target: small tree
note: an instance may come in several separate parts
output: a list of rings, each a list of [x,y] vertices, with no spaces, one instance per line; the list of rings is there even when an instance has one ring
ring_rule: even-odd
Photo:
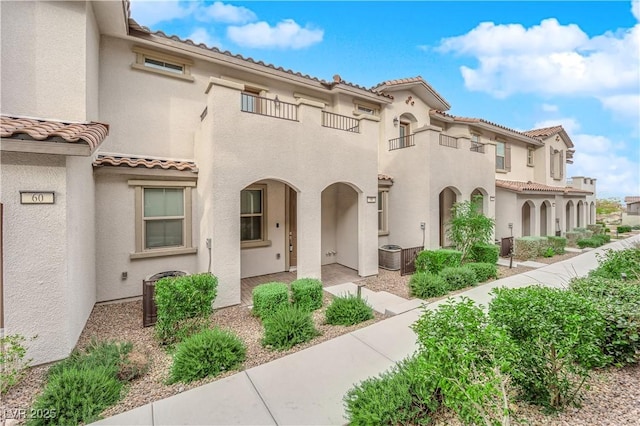
[[[494,220],[485,216],[482,212],[481,207],[482,197],[474,197],[474,200],[455,203],[452,208],[452,217],[447,230],[447,234],[449,238],[454,244],[457,250],[463,252],[462,259],[464,262],[470,253],[471,248],[476,244],[485,244],[490,242],[494,226]]]

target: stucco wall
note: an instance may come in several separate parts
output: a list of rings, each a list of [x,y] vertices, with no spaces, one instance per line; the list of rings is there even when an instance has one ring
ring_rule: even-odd
[[[67,209],[65,157],[2,152],[1,160],[1,197],[4,209],[4,283],[6,334],[20,334],[28,338],[37,335],[36,339],[28,343],[29,350],[27,356],[39,363],[65,358],[75,343],[69,334],[68,319],[70,309],[67,285]],[[55,204],[35,205],[20,204],[20,190],[33,191],[55,191]]]
[[[86,4],[87,9],[86,20],[86,66],[86,121],[99,121],[99,83],[100,65],[99,61],[100,53],[100,35],[99,30],[94,13],[92,3],[88,2]]]
[[[84,121],[87,117],[86,109],[87,101],[87,64],[86,47],[87,21],[86,6],[84,2],[26,2],[0,2],[1,13],[2,70],[1,77],[3,113],[76,121]],[[95,61],[92,60],[92,75],[95,71]]]
[[[322,212],[321,215],[321,224],[322,228],[321,235],[321,265],[336,263],[336,256],[333,252],[337,253],[336,234],[337,210],[337,185],[331,185],[322,192],[321,197]]]

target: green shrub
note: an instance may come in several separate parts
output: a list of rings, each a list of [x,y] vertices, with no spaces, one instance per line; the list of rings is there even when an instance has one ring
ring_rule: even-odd
[[[590,299],[603,316],[606,322],[604,339],[602,343],[602,348],[605,354],[611,357],[611,362],[616,365],[621,366],[629,364],[634,364],[640,361],[640,285],[636,282],[623,281],[618,279],[599,278],[594,276],[571,280],[570,289],[584,297]]]
[[[595,223],[597,224],[593,224],[587,225],[587,229],[593,232],[593,235],[600,235],[604,233],[604,225],[599,223]]]
[[[170,382],[182,382],[187,383],[210,376],[216,376],[223,372],[235,369],[246,359],[246,348],[243,342],[236,335],[229,331],[213,328],[193,335],[177,346],[171,369]]]
[[[157,321],[155,327],[156,336],[165,344],[175,343],[174,335],[178,330],[180,322],[189,318],[209,316],[212,312],[212,305],[217,293],[217,278],[209,273],[198,274],[176,277],[168,277],[160,279],[155,286],[155,300],[157,307]]]
[[[567,239],[563,237],[555,236],[547,236],[548,244],[553,250],[554,254],[556,254],[560,255],[565,253],[565,248],[567,244]]]
[[[334,325],[342,325],[347,326],[357,324],[365,321],[374,318],[373,310],[365,300],[353,295],[347,295],[345,296],[335,297],[327,308],[325,313],[326,317],[326,323]]]
[[[482,212],[482,197],[478,196],[469,201],[458,202],[454,203],[451,209],[451,218],[447,225],[446,234],[453,244],[456,250],[461,251],[461,261],[467,261],[469,257],[471,248],[477,244],[485,244],[490,242],[494,227],[494,220],[485,216]],[[456,265],[445,265],[448,266],[458,266]]]
[[[476,244],[471,248],[470,255],[470,261],[478,263],[483,263],[496,264],[498,260],[499,256],[499,247],[493,244]]]
[[[491,303],[489,313],[492,321],[496,326],[505,328],[518,346],[518,355],[511,372],[514,382],[520,389],[524,398],[531,402],[555,408],[574,402],[591,368],[604,365],[608,358],[602,353],[601,345],[604,335],[604,319],[592,302],[574,292],[536,286],[515,289],[499,289],[494,292],[496,296]]]
[[[294,280],[291,284],[292,301],[293,305],[311,311],[318,309],[322,307],[323,299],[323,287],[320,280],[308,278]]]
[[[577,247],[577,241],[582,238],[583,238],[583,234],[579,232],[572,231],[568,231],[564,233],[567,240],[567,246],[573,247]]]
[[[477,282],[484,282],[492,278],[497,278],[498,270],[496,264],[492,263],[467,263],[465,267],[473,270],[475,274]]]
[[[448,267],[443,269],[439,274],[448,285],[450,290],[458,290],[477,284],[478,282],[476,275],[473,269],[464,266],[462,267]]]
[[[627,225],[619,225],[617,228],[617,232],[620,233],[627,233],[632,231],[632,227]]]
[[[509,382],[506,375],[514,357],[515,347],[505,330],[490,323],[482,308],[475,305],[469,298],[463,298],[461,302],[450,301],[440,306],[437,311],[426,310],[413,327],[418,339],[419,349],[418,353],[422,360],[421,369],[415,373],[427,384],[435,383],[443,405],[455,411],[462,424],[503,424],[502,420],[509,415]]]
[[[553,248],[549,247],[548,246],[542,254],[542,256],[546,258],[550,258],[554,256],[555,254],[555,252]]]
[[[588,247],[595,248],[599,247],[603,245],[603,241],[601,239],[595,238],[591,237],[593,238],[584,239],[580,239],[576,242],[579,248],[584,248]]]
[[[115,376],[119,370],[122,363],[126,356],[131,350],[133,346],[130,342],[120,343],[104,341],[100,342],[93,340],[83,351],[75,350],[65,359],[51,366],[48,371],[48,376],[51,377],[61,373],[63,371],[71,368],[81,370],[81,369],[90,370],[96,368],[103,367],[109,369]]]
[[[284,350],[289,349],[297,344],[303,343],[308,341],[319,335],[314,325],[311,313],[292,306],[286,306],[263,318],[264,334],[262,345],[279,350]]]
[[[423,299],[442,296],[449,292],[449,286],[445,280],[439,275],[428,272],[416,272],[410,279],[409,285],[411,296],[417,297]]]
[[[626,274],[629,279],[640,280],[640,247],[631,247],[623,250],[605,250],[603,254],[596,254],[599,266],[596,269],[589,272],[589,276],[595,276],[605,278],[609,278],[620,279],[622,273]]]
[[[0,347],[3,349],[0,352],[0,395],[5,394],[8,390],[19,382],[23,377],[31,361],[30,359],[25,359],[27,349],[23,343],[27,340],[23,335],[13,334],[15,335],[0,336]]]
[[[263,319],[267,316],[272,314],[284,307],[288,306],[289,302],[289,291],[286,284],[279,282],[272,282],[259,285],[254,288],[252,292],[253,302],[253,314],[258,317]]]
[[[52,414],[51,418],[35,417],[27,421],[27,425],[68,425],[81,423],[86,424],[96,421],[103,410],[116,403],[120,398],[123,384],[117,380],[112,369],[104,366],[94,366],[90,368],[81,368],[75,367],[65,368],[50,377],[42,393],[37,398],[30,410],[36,412],[44,412]]]
[[[389,370],[374,378],[368,378],[348,391],[344,398],[345,409],[349,424],[354,426],[385,425],[399,425],[410,424],[414,425],[431,424],[430,416],[435,412],[439,405],[434,381],[424,380],[423,361],[418,357],[413,357],[401,361]]]
[[[527,236],[523,237],[514,238],[514,256],[520,259],[532,259],[543,255],[544,252],[549,245],[548,239],[546,237],[532,236]]]
[[[417,271],[426,271],[438,274],[444,267],[456,267],[461,265],[462,257],[462,252],[456,250],[444,249],[439,249],[437,250],[426,250],[419,253],[416,259],[415,263]]]

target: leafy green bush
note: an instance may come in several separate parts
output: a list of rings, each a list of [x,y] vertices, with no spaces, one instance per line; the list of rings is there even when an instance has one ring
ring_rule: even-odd
[[[177,346],[170,374],[170,381],[188,383],[209,376],[216,376],[223,372],[234,369],[243,363],[246,356],[246,348],[243,342],[234,334],[230,331],[214,328],[193,335]]]
[[[157,307],[157,321],[155,327],[156,336],[165,344],[175,343],[174,335],[178,330],[180,322],[189,318],[209,316],[212,312],[212,305],[217,293],[217,278],[209,273],[198,274],[176,277],[168,277],[160,279],[155,286],[155,300]]]
[[[603,241],[600,239],[593,237],[592,238],[584,239],[580,239],[576,242],[579,248],[584,248],[588,247],[595,248],[599,247],[603,245]]]
[[[549,247],[553,248],[554,254],[560,255],[565,253],[565,248],[567,244],[567,239],[563,237],[555,236],[547,236],[548,243]]]
[[[279,282],[272,282],[259,285],[254,288],[252,292],[253,302],[253,314],[258,317],[263,319],[289,304],[289,291],[286,284]]]
[[[532,236],[527,236],[523,237],[514,238],[514,256],[520,259],[532,259],[543,255],[544,252],[549,245],[549,241],[546,237]]]
[[[352,295],[335,297],[327,308],[325,313],[326,317],[326,323],[334,325],[342,325],[347,326],[356,324],[374,318],[373,310],[365,300]]]
[[[546,258],[550,258],[554,256],[555,254],[555,252],[553,248],[549,247],[548,246],[542,254],[542,256]]]
[[[451,209],[452,217],[448,225],[446,233],[448,238],[452,241],[455,248],[461,252],[461,261],[467,261],[472,247],[477,244],[486,244],[490,242],[494,227],[494,220],[485,216],[482,212],[482,197],[474,197],[471,201],[456,202]],[[449,266],[457,266],[455,265],[446,265]]]
[[[49,377],[59,374],[63,371],[71,368],[88,370],[101,367],[108,368],[115,376],[127,354],[132,350],[133,345],[129,342],[119,343],[113,342],[92,340],[88,346],[82,351],[76,349],[65,359],[55,364],[49,368],[48,373]]]
[[[409,424],[416,425],[431,424],[430,416],[435,412],[439,405],[435,383],[424,378],[423,360],[418,357],[413,357],[401,361],[389,370],[374,378],[368,378],[348,391],[344,398],[346,414],[350,425],[356,426],[363,425],[399,425]]]
[[[120,398],[123,384],[117,380],[112,369],[104,366],[95,366],[91,368],[83,368],[75,367],[65,368],[50,377],[42,393],[37,397],[31,409],[36,412],[44,412],[52,414],[50,418],[34,417],[26,423],[31,426],[40,425],[55,425],[86,424],[96,421],[103,410],[116,403]]]
[[[593,235],[600,235],[604,233],[604,225],[600,223],[595,223],[597,224],[593,224],[587,225],[587,229],[593,232]]]
[[[462,252],[456,250],[444,249],[439,249],[437,250],[426,250],[419,253],[415,260],[416,270],[422,272],[426,271],[438,274],[444,267],[456,267],[461,265],[462,257]]]
[[[577,242],[578,240],[583,238],[583,234],[580,232],[570,231],[565,232],[565,234],[567,241],[567,246],[573,247],[577,247]]]
[[[602,345],[604,353],[611,357],[611,363],[620,366],[640,362],[640,285],[636,282],[632,282],[615,279],[602,278],[593,276],[571,280],[570,289],[584,297],[590,299],[601,313],[606,321],[605,330],[605,335]]]
[[[413,327],[417,335],[419,346],[418,353],[422,360],[421,367],[416,373],[427,384],[435,383],[443,405],[455,411],[463,424],[499,424],[509,416],[509,382],[506,373],[511,367],[516,347],[511,341],[505,330],[490,323],[486,314],[468,298],[464,298],[459,303],[451,300],[434,311],[426,310]]]
[[[498,272],[496,264],[492,263],[467,263],[465,267],[473,270],[475,274],[477,282],[484,282],[492,278],[497,278],[497,274]]]
[[[285,306],[263,318],[264,334],[262,345],[279,350],[284,350],[289,349],[297,344],[306,342],[314,338],[319,334],[314,325],[311,313],[292,306]]]
[[[472,246],[470,253],[470,261],[478,263],[483,263],[496,264],[498,260],[499,256],[499,247],[494,244],[476,244]]]
[[[620,233],[627,233],[632,231],[632,227],[627,225],[619,225],[617,228],[617,232]]]
[[[2,351],[0,351],[0,395],[5,394],[8,390],[19,382],[23,377],[31,361],[30,359],[25,359],[27,349],[24,345],[26,338],[21,335],[15,334],[0,337],[0,347],[2,347]]]
[[[589,272],[589,276],[595,276],[605,278],[609,278],[620,279],[623,272],[630,279],[640,280],[640,247],[631,247],[623,250],[605,250],[603,254],[596,254],[599,266],[596,269]]]
[[[410,279],[409,285],[411,296],[417,297],[423,299],[442,296],[449,292],[449,285],[440,275],[429,272],[416,272]]]
[[[536,286],[515,289],[499,289],[494,292],[496,296],[491,303],[489,313],[491,320],[496,326],[505,328],[518,346],[517,357],[511,372],[514,382],[520,389],[524,398],[531,402],[555,408],[574,402],[591,368],[604,365],[608,358],[602,353],[601,346],[604,335],[605,320],[592,302],[574,292]]]
[[[477,284],[478,282],[475,271],[467,266],[460,267],[448,267],[441,270],[439,274],[445,281],[448,285],[450,290],[458,290]]]
[[[291,284],[292,301],[293,305],[311,311],[318,309],[322,307],[323,295],[323,288],[320,280],[308,278],[294,280]]]

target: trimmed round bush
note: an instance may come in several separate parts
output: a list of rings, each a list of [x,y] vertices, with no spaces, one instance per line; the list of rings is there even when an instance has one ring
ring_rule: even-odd
[[[306,342],[320,334],[315,328],[311,313],[294,306],[287,306],[280,309],[263,319],[264,335],[262,342],[263,346],[269,347],[279,350],[286,350],[298,344]]]
[[[116,403],[120,398],[123,385],[115,376],[112,367],[94,365],[90,368],[78,367],[71,367],[62,369],[50,376],[42,394],[38,396],[31,410],[37,412],[47,412],[56,414],[49,418],[39,417],[34,417],[27,422],[28,425],[44,425],[51,424],[62,425],[91,423],[99,419],[99,415],[103,410]]]
[[[418,298],[425,299],[442,296],[449,292],[449,285],[441,276],[428,272],[417,272],[410,278],[409,286],[411,295]]]
[[[496,264],[498,260],[499,256],[499,247],[494,244],[476,244],[471,247],[470,253],[470,257],[473,262],[479,263],[483,263]]]
[[[356,324],[374,318],[373,310],[369,304],[364,300],[354,295],[348,295],[346,296],[335,297],[332,302],[328,307],[326,311],[326,323],[334,325],[342,325],[347,326]]]
[[[434,273],[440,272],[443,268],[460,266],[462,259],[462,252],[456,250],[446,249],[440,249],[436,250],[425,250],[420,252],[417,256],[415,261],[416,271],[426,271]]]
[[[323,289],[321,281],[316,279],[308,278],[294,280],[291,284],[292,301],[293,305],[298,307],[304,310],[311,311],[318,309],[322,307]]]
[[[258,317],[263,319],[267,316],[272,314],[289,304],[289,290],[286,284],[279,282],[272,282],[259,285],[254,288],[252,292],[253,306],[253,314]]]
[[[480,282],[484,282],[492,278],[497,278],[497,268],[496,264],[490,263],[470,263],[465,265],[465,267],[472,269],[475,273],[477,281]]]
[[[463,266],[465,267],[454,267],[444,268],[439,274],[447,283],[451,291],[452,290],[457,290],[472,286],[478,283],[477,277],[473,269]]]
[[[244,361],[246,356],[246,348],[243,342],[234,334],[230,331],[214,328],[193,335],[177,346],[170,374],[170,381],[187,383],[209,376],[216,376],[223,372],[234,369]]]

